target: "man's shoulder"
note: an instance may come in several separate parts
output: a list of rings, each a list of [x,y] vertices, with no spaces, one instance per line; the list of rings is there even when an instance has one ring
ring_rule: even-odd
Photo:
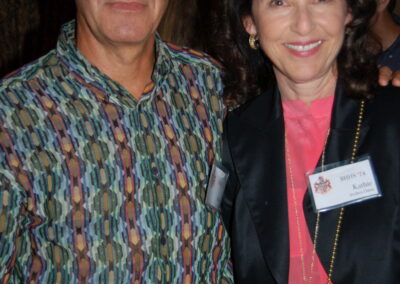
[[[382,52],[382,53],[379,59],[379,65],[382,66],[387,66],[393,70],[394,71],[399,70],[400,68],[400,34],[399,34],[396,39],[389,48]]]
[[[398,55],[400,51],[400,35],[399,33],[396,39],[392,45],[389,49],[392,49],[396,51]]]
[[[182,46],[178,46],[174,44],[170,43],[165,43],[165,45],[168,49],[171,56],[171,60],[176,63],[179,64],[191,65],[194,68],[206,68],[219,73],[221,69],[220,63],[206,53],[186,47]]]
[[[37,79],[45,79],[55,72],[54,71],[53,68],[58,66],[59,62],[55,51],[53,50],[45,55],[25,65],[5,76],[4,78],[0,79],[0,96],[6,92],[21,91],[25,88],[27,82]]]

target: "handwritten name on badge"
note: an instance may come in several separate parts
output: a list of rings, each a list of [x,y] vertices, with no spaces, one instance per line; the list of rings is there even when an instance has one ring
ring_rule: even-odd
[[[310,192],[313,198],[315,209],[318,212],[322,212],[341,207],[358,202],[381,196],[381,193],[369,159],[367,159],[362,161],[337,167],[324,171],[309,175]]]

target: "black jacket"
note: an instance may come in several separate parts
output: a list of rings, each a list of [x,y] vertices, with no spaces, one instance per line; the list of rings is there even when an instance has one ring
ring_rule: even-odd
[[[232,240],[232,254],[236,283],[256,284],[287,283],[289,264],[289,241],[286,187],[284,140],[284,123],[279,91],[275,89],[267,92],[228,114],[225,124],[224,165],[231,173],[222,203],[222,214]],[[372,160],[383,195],[382,197],[346,207],[338,247],[332,280],[334,284],[363,284],[367,283],[382,284],[400,284],[400,91],[392,87],[379,89],[375,99],[367,101],[357,156],[369,154]],[[331,124],[331,129],[326,148],[326,164],[350,159],[360,101],[348,98],[338,86],[336,91]],[[321,214],[317,253],[326,271],[328,272],[339,209]],[[313,211],[310,197],[306,193],[303,203],[306,217],[311,236],[314,232],[316,215]]]

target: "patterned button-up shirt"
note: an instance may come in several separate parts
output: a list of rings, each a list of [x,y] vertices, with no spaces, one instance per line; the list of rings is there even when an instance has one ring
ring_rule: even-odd
[[[156,37],[156,62],[151,84],[138,101],[129,92],[88,62],[75,46],[75,22],[64,26],[56,49],[0,82],[0,281],[11,283],[114,283],[233,283],[229,259],[229,241],[219,215],[203,203],[211,165],[220,160],[223,111],[221,97],[222,88],[219,69],[206,55],[166,44]]]

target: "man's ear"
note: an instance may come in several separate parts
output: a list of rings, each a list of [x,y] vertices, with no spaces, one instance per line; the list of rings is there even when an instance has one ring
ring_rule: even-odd
[[[251,15],[246,15],[242,17],[242,22],[244,27],[246,31],[249,35],[255,35],[257,34],[257,30],[253,19]]]

